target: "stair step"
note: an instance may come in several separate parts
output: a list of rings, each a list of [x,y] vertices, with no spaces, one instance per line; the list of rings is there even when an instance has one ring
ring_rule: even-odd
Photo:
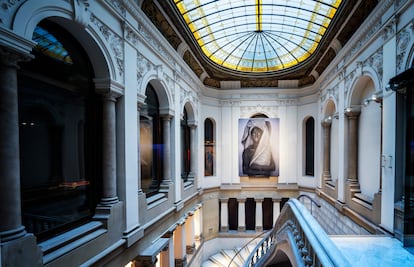
[[[217,264],[217,266],[223,267],[227,267],[227,263],[230,261],[222,254],[220,252],[209,257],[209,259],[213,262]]]

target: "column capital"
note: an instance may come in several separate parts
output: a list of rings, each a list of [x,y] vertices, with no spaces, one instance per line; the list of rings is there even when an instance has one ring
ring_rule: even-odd
[[[256,203],[260,203],[264,202],[264,198],[256,198],[254,199]]]
[[[331,126],[332,122],[332,118],[333,117],[329,116],[325,118],[321,121],[321,123],[322,127],[327,128]]]
[[[170,121],[174,116],[171,114],[161,114],[160,117],[161,117],[163,121]]]
[[[237,198],[238,203],[245,203],[246,202],[246,198]]]
[[[109,78],[97,78],[93,79],[93,80],[95,84],[95,90],[98,94],[107,95],[113,95],[114,98],[117,98],[124,94],[124,85],[120,84],[119,82],[115,81],[108,77]]]
[[[188,126],[192,129],[198,128],[196,127],[198,126],[196,121],[194,120],[188,120]]]
[[[228,198],[221,198],[219,199],[220,203],[228,203]]]
[[[34,58],[34,56],[30,54],[23,54],[14,49],[8,47],[2,46],[0,46],[0,64],[10,67],[17,68],[15,69],[19,68],[18,63],[21,62],[25,62],[29,61]]]
[[[109,101],[111,102],[115,102],[117,101],[117,97],[119,97],[119,95],[113,92],[108,92],[103,94],[102,93],[103,100]]]
[[[355,106],[351,106],[346,108],[344,113],[345,113],[346,116],[350,119],[357,119],[359,116],[361,112],[361,111],[360,107]]]

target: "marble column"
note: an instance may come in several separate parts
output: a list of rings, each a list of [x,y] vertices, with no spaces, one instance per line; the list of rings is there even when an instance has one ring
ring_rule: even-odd
[[[331,180],[330,165],[330,155],[331,135],[331,128],[332,120],[330,116],[322,120],[323,134],[323,177],[325,181],[327,181]]]
[[[197,141],[196,134],[196,130],[197,126],[196,124],[192,124],[191,126],[190,124],[190,149],[191,153],[190,164],[190,169],[191,177],[195,178],[197,173],[197,152],[196,139]]]
[[[116,183],[116,115],[115,108],[116,100],[115,96],[111,93],[106,93],[103,98],[103,127],[102,131],[103,145],[102,149],[103,153],[102,157],[103,159],[103,189],[102,196],[100,204],[106,206],[110,206],[118,202]]]
[[[220,217],[220,225],[221,223],[220,231],[223,232],[227,232],[228,230],[228,199],[220,199],[221,210]]]
[[[263,215],[262,202],[265,200],[262,198],[255,198],[256,206],[256,227],[256,231],[260,232],[263,231]]]
[[[194,228],[195,234],[194,232],[195,237],[195,241],[198,242],[198,246],[202,240],[203,219],[202,210],[202,205],[200,202],[198,205],[197,203],[197,208],[194,215]]]
[[[186,238],[186,254],[193,254],[195,250],[195,240],[194,235],[195,237],[194,222],[194,214],[193,212],[189,212],[188,215],[188,217],[185,224]]]
[[[245,203],[246,199],[242,198],[238,198],[238,230],[239,232],[243,232],[246,231],[245,216]]]
[[[172,226],[174,227],[168,229],[168,231],[161,237],[166,238],[168,238],[168,245],[165,249],[160,252],[160,263],[161,267],[174,267],[175,265],[175,253],[174,236],[174,232],[176,229],[177,225]]]
[[[2,124],[0,131],[0,177],[1,177],[0,190],[0,266],[26,266],[30,261],[30,266],[43,266],[42,261],[42,253],[36,242],[36,238],[31,234],[27,233],[22,223],[20,172],[19,137],[18,95],[17,68],[18,70],[18,62],[30,60],[32,57],[28,54],[24,55],[14,50],[0,46],[0,120]]]
[[[170,237],[168,247],[161,251],[160,254],[159,259],[160,257],[160,266],[163,267],[173,267],[174,265],[174,255],[175,254],[171,253],[173,249],[173,239],[174,238]]]
[[[275,225],[275,223],[280,214],[280,199],[272,199],[273,203],[273,225]]]
[[[183,219],[178,223],[173,235],[174,235],[174,248],[175,266],[178,267],[182,267],[186,266],[187,262],[186,254],[185,237],[186,236],[185,231],[185,219]]]
[[[164,156],[164,166],[163,164],[164,170],[164,177],[162,183],[165,184],[170,184],[172,183],[171,170],[171,154],[170,150],[171,146],[171,133],[170,126],[171,116],[167,115],[162,117],[163,123],[163,130]]]
[[[138,185],[138,195],[143,195],[144,193],[142,189],[141,174],[141,153],[140,148],[141,150],[140,137],[140,119],[142,107],[145,104],[143,103],[138,102],[137,105],[137,140],[138,144],[137,149],[137,159]]]
[[[348,118],[348,133],[349,139],[348,148],[348,181],[352,183],[358,183],[358,165],[357,167],[358,159],[358,121],[360,113],[360,109],[350,108],[346,108],[345,114]]]
[[[1,219],[0,226],[0,241],[1,243],[22,237],[26,234],[21,218],[20,170],[19,147],[19,124],[18,107],[17,62],[24,60],[28,60],[29,56],[23,56],[11,50],[0,47],[0,120],[2,124],[0,134],[0,175],[1,179],[0,188],[0,215]]]

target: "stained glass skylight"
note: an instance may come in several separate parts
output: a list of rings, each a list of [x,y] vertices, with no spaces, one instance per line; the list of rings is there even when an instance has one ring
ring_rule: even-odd
[[[55,36],[45,29],[37,25],[33,34],[33,41],[37,42],[37,49],[41,51],[42,53],[55,59],[63,62],[69,64],[73,63],[71,58],[67,50],[63,46],[61,42],[57,40]]]
[[[244,72],[266,72],[282,70],[296,65],[306,60],[314,53],[327,30],[342,0],[329,0],[323,1],[313,0],[288,0],[284,1],[258,0],[174,0],[175,4],[197,43],[207,58],[219,65],[229,69]]]

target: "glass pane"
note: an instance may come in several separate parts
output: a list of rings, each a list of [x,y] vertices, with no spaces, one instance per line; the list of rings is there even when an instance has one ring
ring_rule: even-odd
[[[264,72],[280,70],[296,65],[306,60],[313,54],[326,31],[342,0],[315,1],[307,0],[276,1],[266,0],[210,1],[174,0],[175,4],[204,54],[213,62],[230,69],[245,72]]]
[[[33,41],[37,42],[37,46],[36,48],[44,54],[48,56],[64,62],[69,64],[73,64],[72,59],[67,50],[63,46],[61,42],[57,40],[55,36],[45,29],[37,25],[33,34]]]

